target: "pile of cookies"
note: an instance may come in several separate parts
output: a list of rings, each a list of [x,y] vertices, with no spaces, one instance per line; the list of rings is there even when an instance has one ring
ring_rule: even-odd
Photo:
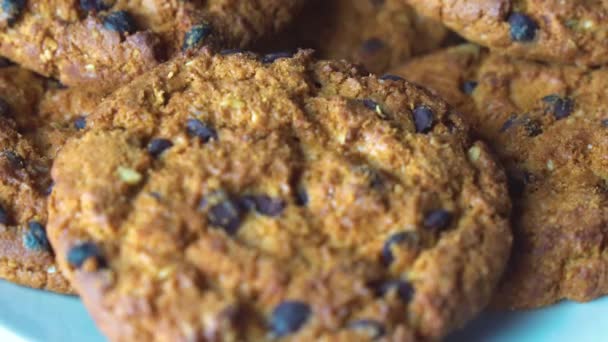
[[[0,0],[0,136],[0,277],[22,285],[79,296],[103,333],[112,341],[438,341],[489,307],[495,310],[538,308],[565,299],[587,301],[608,293],[608,71],[608,40],[602,20],[608,13],[608,6],[585,1],[407,0],[148,0]]]

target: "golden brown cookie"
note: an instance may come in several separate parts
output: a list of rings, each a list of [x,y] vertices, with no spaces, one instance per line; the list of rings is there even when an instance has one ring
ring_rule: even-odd
[[[473,45],[465,45],[412,61],[396,72],[420,84],[431,88],[467,113],[477,130],[493,147],[508,169],[514,206],[514,254],[505,280],[497,292],[495,301],[498,306],[513,308],[531,308],[547,305],[562,299],[587,301],[608,293],[608,253],[604,241],[608,236],[608,100],[605,90],[608,86],[608,69],[584,70],[574,67],[550,65],[521,61],[491,54]]]
[[[41,186],[48,177],[47,165],[22,136],[16,132],[14,124],[0,116],[0,278],[31,287],[66,293],[71,291],[71,287],[55,267],[54,256],[46,235],[45,225],[46,221],[46,203],[44,190]]]
[[[52,186],[49,172],[54,156],[68,138],[82,128],[81,122],[100,99],[94,91],[89,92],[79,89],[65,89],[55,81],[45,79],[17,66],[0,67],[0,117],[1,121],[0,158],[0,229],[0,277],[27,286],[65,293],[72,292],[71,288],[55,267],[53,252],[46,238],[46,199]]]
[[[315,0],[309,2],[290,29],[285,32],[281,38],[272,40],[271,48],[277,50],[281,49],[286,50],[305,47],[315,49],[320,57],[332,59],[346,59],[363,65],[371,72],[380,73],[402,63],[409,57],[426,52],[438,47],[446,36],[447,31],[440,22],[427,19],[416,14],[409,5],[400,0]]]
[[[60,267],[77,288],[90,312],[110,340],[193,340],[258,341],[284,336],[297,340],[362,340],[383,336],[388,340],[409,341],[421,338],[439,338],[476,315],[491,296],[508,257],[512,238],[507,219],[510,209],[504,175],[482,143],[469,141],[467,126],[443,102],[407,82],[365,77],[347,62],[315,61],[307,51],[291,57],[272,55],[259,59],[249,54],[213,55],[205,50],[195,59],[177,59],[141,76],[106,99],[89,118],[90,128],[81,138],[69,141],[58,155],[52,173],[56,185],[50,201],[49,237],[58,251]]]
[[[518,1],[508,0],[404,0],[423,14],[441,21],[447,26],[469,40],[488,47],[502,54],[535,60],[588,66],[606,64],[608,60],[605,18],[608,14],[608,6],[605,2],[594,0],[543,1],[531,0]]]
[[[253,1],[231,0],[192,1],[174,0],[47,0],[37,1],[15,0],[2,0],[0,8],[0,53],[14,61],[43,75],[55,77],[68,86],[91,82],[109,84],[124,82],[144,71],[183,48],[188,49],[212,42],[228,46],[245,46],[253,41],[278,30],[288,22],[304,0],[263,0]]]

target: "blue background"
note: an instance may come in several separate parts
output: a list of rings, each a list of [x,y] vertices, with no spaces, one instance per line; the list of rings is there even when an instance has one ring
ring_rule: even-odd
[[[553,342],[568,341],[585,342],[608,341],[608,334],[605,334],[608,318],[608,297],[590,303],[580,304],[565,302],[552,307],[534,311],[502,313],[486,313],[459,332],[448,338],[448,342],[464,341],[471,342],[506,342],[549,341]],[[79,300],[73,297],[58,295],[24,288],[0,281],[0,325],[27,340],[50,342],[82,342],[103,342],[104,338],[100,334]]]

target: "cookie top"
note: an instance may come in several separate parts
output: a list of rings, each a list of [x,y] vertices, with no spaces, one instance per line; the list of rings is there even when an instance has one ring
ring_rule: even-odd
[[[309,3],[293,25],[280,39],[274,39],[275,49],[288,49],[303,47],[315,49],[320,57],[332,59],[346,59],[363,65],[370,72],[381,73],[404,62],[409,57],[438,48],[446,36],[447,31],[439,22],[419,16],[402,0],[334,0],[328,1],[316,0]]]
[[[124,0],[50,0],[40,1],[4,0],[0,9],[0,54],[46,76],[55,77],[67,85],[77,85],[91,82],[109,84],[125,82],[183,49],[196,48],[203,44],[214,43],[224,46],[245,46],[253,41],[278,30],[289,21],[303,0],[286,1],[274,0],[250,1],[218,0],[207,1],[159,0],[146,1]]]
[[[50,169],[54,156],[68,138],[78,131],[77,122],[89,112],[100,99],[95,93],[78,89],[66,89],[55,81],[43,78],[17,66],[0,67],[0,114],[2,130],[0,144],[0,152],[4,158],[1,162],[0,213],[0,252],[0,277],[27,286],[65,293],[73,291],[66,281],[55,268],[53,252],[46,238],[45,228],[46,222],[46,199],[51,188]]]
[[[531,308],[550,304],[564,298],[585,301],[608,293],[608,280],[605,276],[605,270],[608,265],[608,250],[603,242],[608,236],[604,229],[608,223],[608,100],[605,90],[608,85],[608,70],[602,69],[587,71],[574,67],[560,66],[521,61],[495,55],[470,45],[448,50],[413,61],[397,72],[412,80],[436,90],[468,113],[477,130],[493,147],[508,169],[511,192],[514,204],[514,255],[505,281],[497,292],[496,304],[503,307],[520,308]]]
[[[548,1],[476,0],[466,1],[444,0],[406,0],[423,14],[442,20],[444,24],[457,32],[469,40],[488,47],[506,55],[522,57],[535,60],[588,66],[605,64],[608,60],[604,31],[604,19],[608,14],[608,5],[599,1],[572,0],[568,1]]]
[[[206,50],[194,59],[177,59],[143,75],[111,96],[89,118],[90,128],[81,138],[69,141],[57,157],[52,173],[56,185],[50,201],[49,235],[58,252],[60,267],[74,284],[103,332],[112,340],[189,340],[258,340],[272,336],[308,340],[315,338],[366,338],[383,335],[392,340],[406,341],[419,337],[438,338],[467,321],[487,303],[510,252],[509,204],[504,176],[482,143],[471,143],[463,121],[442,102],[409,82],[362,77],[356,68],[344,62],[315,61],[308,50],[291,58],[270,56],[259,59],[249,54],[213,55]]]

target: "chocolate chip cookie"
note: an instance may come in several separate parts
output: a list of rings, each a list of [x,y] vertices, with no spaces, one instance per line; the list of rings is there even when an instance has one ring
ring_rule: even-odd
[[[442,21],[445,25],[454,30],[469,40],[488,47],[500,53],[534,60],[591,66],[604,64],[608,62],[605,18],[608,14],[608,5],[601,1],[570,0],[566,1],[545,1],[527,0],[523,1],[505,0],[404,0],[423,14]]]
[[[45,289],[60,292],[70,292],[71,288],[67,281],[60,274],[54,263],[54,256],[46,235],[45,225],[46,219],[46,205],[45,196],[40,186],[48,172],[47,166],[42,157],[38,155],[32,147],[15,129],[15,124],[0,116],[0,278],[32,287]]]
[[[54,156],[68,138],[78,131],[78,124],[94,107],[100,99],[97,91],[87,91],[80,89],[66,89],[55,81],[45,79],[17,66],[6,66],[0,69],[0,178],[2,185],[0,185],[0,278],[31,287],[66,293],[73,291],[55,266],[53,252],[46,238],[46,199],[52,188],[50,169]]]
[[[81,138],[70,140],[58,154],[52,173],[56,185],[49,203],[49,236],[59,255],[60,267],[77,288],[90,312],[110,340],[190,340],[257,341],[282,337],[305,341],[384,338],[399,341],[440,338],[478,313],[491,296],[510,252],[511,234],[507,219],[510,210],[505,177],[482,142],[471,142],[463,120],[438,99],[405,81],[365,76],[347,62],[315,61],[308,50],[294,55],[213,54],[205,49],[193,59],[178,58],[138,78],[105,100],[89,118],[89,129]]]
[[[586,70],[571,66],[561,66],[522,61],[496,55],[474,46],[468,45],[451,49],[412,61],[396,72],[434,90],[467,113],[478,133],[490,143],[508,169],[511,195],[514,203],[514,254],[505,280],[497,292],[495,301],[498,306],[513,308],[531,308],[547,305],[562,299],[587,301],[608,293],[608,253],[604,241],[608,236],[608,118],[608,100],[605,90],[608,85],[608,69]]]
[[[440,22],[422,17],[416,14],[411,7],[400,0],[334,0],[326,1],[316,0],[310,2],[294,24],[275,45],[274,49],[291,49],[299,47],[314,48],[322,58],[345,59],[364,65],[370,72],[379,73],[402,63],[409,57],[426,52],[438,47],[446,36],[447,31]]]
[[[0,8],[0,54],[43,75],[55,77],[67,85],[76,85],[90,82],[112,84],[123,82],[155,65],[179,51],[197,48],[202,44],[215,43],[230,46],[242,46],[278,30],[289,21],[303,0],[280,1],[276,0],[248,1],[218,0],[207,1],[157,0],[148,1],[132,0],[46,0],[42,1],[2,0]]]

